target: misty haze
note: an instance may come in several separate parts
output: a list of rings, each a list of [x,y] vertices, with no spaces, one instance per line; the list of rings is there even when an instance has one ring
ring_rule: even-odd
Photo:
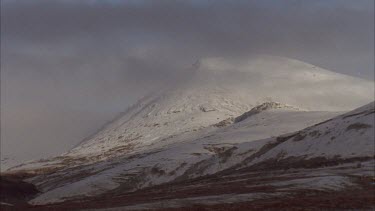
[[[368,0],[266,0],[232,1],[190,0],[184,1],[146,0],[54,0],[1,0],[1,155],[0,208],[6,210],[239,210],[375,210],[374,70],[374,0]]]

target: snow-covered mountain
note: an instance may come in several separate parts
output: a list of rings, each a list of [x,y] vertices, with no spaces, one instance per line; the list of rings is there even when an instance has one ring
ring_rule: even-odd
[[[159,147],[168,143],[168,137],[201,129],[226,119],[237,116],[264,102],[273,101],[291,105],[302,110],[323,111],[343,111],[353,109],[372,101],[374,90],[374,83],[369,81],[331,72],[299,61],[276,57],[265,56],[247,61],[228,61],[218,58],[203,59],[191,71],[191,77],[168,90],[157,93],[140,101],[123,116],[100,133],[71,151],[68,155],[101,155],[103,151],[107,151],[115,146],[122,151],[134,151],[145,146],[152,147]]]
[[[162,90],[144,98],[127,110],[125,114],[104,129],[69,152],[64,156],[83,157],[87,160],[99,160],[117,156],[117,151],[121,154],[135,152],[139,149],[160,147],[169,143],[168,139],[178,134],[196,131],[232,117],[236,117],[264,102],[273,101],[291,105],[302,110],[323,111],[343,111],[356,108],[373,100],[374,86],[373,82],[332,72],[298,61],[280,57],[263,56],[258,58],[244,61],[228,60],[221,58],[211,58],[202,60],[189,70],[191,76],[177,85],[167,90]]]
[[[275,169],[275,165],[300,167],[306,165],[332,162],[338,164],[360,160],[366,162],[372,159],[373,151],[374,103],[340,116],[344,112],[368,103],[374,100],[374,82],[335,73],[298,61],[279,57],[263,56],[252,60],[229,60],[221,58],[202,59],[190,69],[190,77],[169,89],[159,91],[142,99],[130,108],[120,117],[70,151],[60,156],[45,160],[32,162],[10,169],[14,172],[26,171],[37,175],[26,180],[37,186],[43,192],[30,202],[34,204],[43,204],[81,198],[114,192],[124,193],[169,182],[183,181],[207,175],[212,175],[234,169],[253,168],[257,169],[266,168]]]

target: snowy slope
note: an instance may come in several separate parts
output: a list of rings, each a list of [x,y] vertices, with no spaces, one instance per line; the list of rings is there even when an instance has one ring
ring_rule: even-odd
[[[266,130],[272,135],[278,135],[293,128],[302,128],[302,119],[309,119],[310,122],[304,122],[305,126],[311,124],[317,116],[324,119],[333,114],[295,111],[280,109],[262,112],[240,122],[197,137],[197,139],[188,139],[164,149],[160,149],[132,159],[125,159],[110,168],[104,164],[107,169],[78,181],[48,191],[31,202],[37,204],[59,201],[64,198],[96,195],[116,188],[124,192],[131,191],[141,188],[175,180],[184,180],[208,174],[212,174],[230,168],[239,169],[247,167],[267,168],[274,169],[275,162],[281,167],[287,165],[291,166],[306,165],[316,162],[328,163],[333,162],[349,162],[357,160],[372,160],[374,145],[373,139],[374,135],[374,105],[373,103],[362,108],[317,125],[312,126],[294,133],[266,139],[262,128]],[[48,188],[45,183],[38,186]],[[52,177],[50,183],[56,183]],[[288,126],[279,127],[280,123]],[[82,173],[82,169],[77,172]]]
[[[267,165],[267,162],[278,160],[278,162],[283,160],[288,161],[288,158],[293,158],[289,163],[290,165],[303,161],[307,161],[319,158],[326,160],[331,160],[344,161],[352,158],[373,160],[375,146],[374,139],[374,116],[375,111],[374,102],[345,114],[297,132],[281,136],[267,140],[263,140],[258,142],[268,142],[262,145],[262,153],[246,158],[242,165],[250,166],[263,164]],[[257,142],[251,142],[238,145],[238,150],[233,153],[241,154],[243,149],[254,149],[260,151]]]

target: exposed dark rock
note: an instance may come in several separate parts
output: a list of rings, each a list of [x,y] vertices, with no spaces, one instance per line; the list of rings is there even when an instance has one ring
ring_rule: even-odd
[[[356,131],[363,129],[371,128],[372,126],[367,124],[361,123],[356,123],[349,125],[346,129],[347,131],[352,130],[358,130]]]
[[[11,204],[26,204],[26,201],[30,199],[40,192],[36,188],[33,184],[28,183],[24,181],[16,175],[9,175],[7,176],[0,176],[0,198],[1,202],[3,202]]]

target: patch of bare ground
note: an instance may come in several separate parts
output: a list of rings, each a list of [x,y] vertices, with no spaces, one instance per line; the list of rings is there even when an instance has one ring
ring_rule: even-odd
[[[368,124],[360,123],[356,123],[349,125],[346,129],[347,131],[352,130],[358,130],[356,131],[363,129],[371,128],[372,126]]]
[[[264,161],[242,169],[242,171],[257,170],[278,169],[282,169],[303,168],[308,169],[324,167],[334,166],[347,163],[369,161],[375,158],[367,156],[363,157],[344,158],[337,157],[329,159],[325,157],[318,157],[307,159],[303,157],[294,157],[290,156],[290,157],[283,159],[269,159]]]
[[[2,210],[10,205],[8,204],[13,204],[26,205],[26,201],[34,196],[39,193],[39,192],[36,187],[32,184],[23,181],[24,178],[28,176],[28,175],[19,174],[19,175],[14,174],[13,176],[8,174],[6,175],[1,175],[0,178],[0,202],[1,202],[0,206],[1,210]]]
[[[25,179],[33,177],[40,175],[45,175],[50,174],[62,169],[62,167],[42,167],[33,169],[17,170],[13,170],[5,172],[0,174],[0,176],[10,177],[13,178]]]
[[[231,118],[228,118],[217,123],[212,126],[220,128],[222,127],[225,127],[233,123],[234,122],[234,118],[233,117],[229,117]]]
[[[164,209],[155,209],[158,211],[210,211],[233,211],[256,210],[375,210],[374,188],[371,189],[363,190],[356,190],[325,193],[309,191],[300,191],[287,197],[278,197],[266,199],[256,200],[249,202],[232,203],[211,205],[196,205],[189,207],[185,207]]]

